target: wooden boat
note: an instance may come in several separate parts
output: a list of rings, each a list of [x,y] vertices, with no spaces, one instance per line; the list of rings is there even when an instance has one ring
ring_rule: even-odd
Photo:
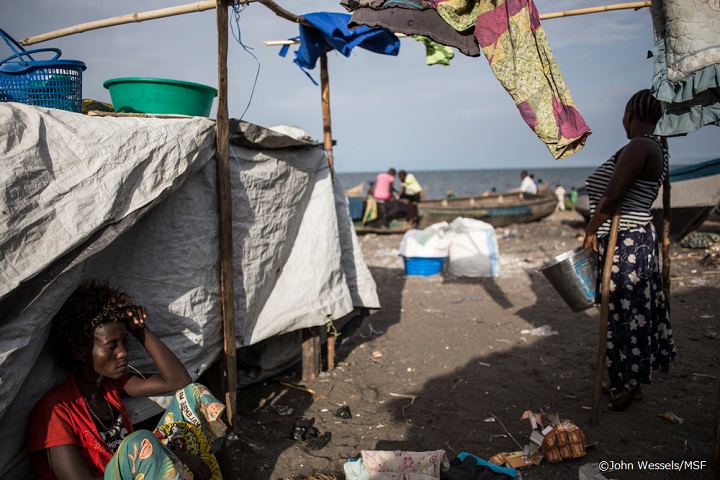
[[[482,196],[451,198],[435,200],[427,200],[418,204],[421,228],[442,221],[450,222],[458,217],[463,217],[477,219],[497,227],[501,227],[513,224],[530,222],[540,220],[554,212],[558,202],[557,198],[548,186],[539,190],[539,195],[530,195],[517,191]]]
[[[699,227],[720,203],[720,158],[700,163],[676,168],[670,170],[671,198],[670,227],[670,240],[675,242],[683,239],[686,235]],[[578,190],[578,198],[575,209],[589,221],[590,215],[590,209],[587,191],[583,188]],[[652,207],[653,222],[658,232],[662,232],[662,189]]]

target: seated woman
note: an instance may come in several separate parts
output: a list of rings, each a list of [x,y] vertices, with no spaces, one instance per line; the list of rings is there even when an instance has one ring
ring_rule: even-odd
[[[83,479],[96,478],[125,479],[222,479],[214,452],[219,452],[226,428],[219,418],[225,407],[203,385],[191,384],[190,376],[178,358],[146,325],[146,308],[133,304],[129,296],[103,283],[89,281],[80,286],[68,299],[54,318],[50,340],[58,362],[70,371],[64,381],[47,392],[34,407],[29,425],[28,449],[41,479]],[[144,397],[178,391],[154,432],[140,430],[135,433],[121,396]],[[127,340],[131,333],[149,354],[159,372],[146,377],[129,374]]]

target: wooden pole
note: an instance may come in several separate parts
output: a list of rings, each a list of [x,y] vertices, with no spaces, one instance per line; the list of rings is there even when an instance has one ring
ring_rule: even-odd
[[[326,152],[330,173],[334,184],[334,163],[332,133],[329,78],[328,64],[326,52],[323,52],[320,57],[321,73],[321,97],[323,124],[324,148]],[[335,338],[335,334],[328,334],[326,343],[327,347],[327,360],[328,370],[334,370]],[[330,330],[335,331],[334,324],[334,320],[330,319],[331,326]]]
[[[302,329],[302,381],[311,381],[315,379],[321,371],[320,350],[320,327],[312,327]]]
[[[335,353],[336,337],[334,333],[330,332],[329,331],[327,339],[327,359],[328,371],[334,370],[334,359]],[[333,330],[334,328],[334,321],[330,320],[333,324]]]
[[[218,103],[216,123],[217,179],[219,217],[220,282],[221,309],[224,337],[224,355],[223,384],[225,395],[226,410],[230,429],[235,427],[237,384],[236,344],[234,302],[232,222],[231,184],[229,166],[229,124],[227,86],[228,26],[229,18],[226,0],[217,0],[216,17],[218,44]]]
[[[25,38],[18,41],[21,45],[30,45],[70,35],[107,27],[162,18],[189,13],[194,13],[216,8],[216,0],[206,0],[189,4],[138,13],[135,13],[84,23],[39,35]]]
[[[670,268],[671,264],[670,255],[670,236],[671,192],[671,186],[669,174],[665,178],[663,184],[663,211],[662,234],[662,271],[663,289],[665,296],[666,304],[669,314],[670,308],[670,288],[671,284],[670,277]],[[661,143],[667,150],[667,137],[661,137]]]
[[[601,289],[601,313],[599,323],[598,350],[596,368],[596,374],[593,398],[590,416],[590,425],[598,425],[599,421],[599,408],[602,385],[605,367],[605,359],[607,347],[607,331],[609,312],[609,301],[610,283],[614,253],[617,240],[620,216],[619,208],[612,218],[611,229],[608,241],[603,269]]]
[[[720,480],[720,385],[718,391],[718,397],[716,405],[715,420],[715,424],[713,432],[713,443],[710,462],[710,479]]]
[[[542,20],[571,16],[573,16],[611,11],[626,9],[638,9],[651,6],[651,1],[649,0],[644,1],[618,4],[577,9],[561,12],[557,12],[546,14],[542,14],[538,17]]]
[[[334,165],[333,152],[332,133],[329,84],[329,77],[327,59],[326,53],[324,51],[320,57],[321,71],[321,96],[323,121],[324,147],[327,154],[330,172],[334,183]]]

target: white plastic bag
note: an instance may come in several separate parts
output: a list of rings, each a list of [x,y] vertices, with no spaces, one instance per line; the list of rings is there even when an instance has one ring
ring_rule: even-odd
[[[452,275],[467,277],[499,277],[499,254],[497,240],[494,227],[488,223],[474,219],[459,217],[452,221],[450,226],[453,233],[449,251],[448,270]]]
[[[439,222],[421,230],[417,229],[413,229],[406,231],[402,238],[399,251],[400,255],[407,257],[417,257],[428,258],[447,257],[449,254],[449,250],[451,242],[450,228],[447,222]]]

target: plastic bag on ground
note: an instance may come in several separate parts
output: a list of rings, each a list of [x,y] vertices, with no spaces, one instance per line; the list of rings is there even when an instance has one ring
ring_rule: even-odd
[[[447,222],[439,222],[421,230],[417,229],[412,229],[405,232],[401,241],[399,252],[401,256],[410,257],[435,258],[448,256],[451,242],[451,236],[450,228]]]
[[[499,256],[497,240],[494,227],[486,222],[474,219],[458,217],[450,225],[453,234],[449,252],[448,269],[451,274],[464,277],[497,277],[499,273]]]

